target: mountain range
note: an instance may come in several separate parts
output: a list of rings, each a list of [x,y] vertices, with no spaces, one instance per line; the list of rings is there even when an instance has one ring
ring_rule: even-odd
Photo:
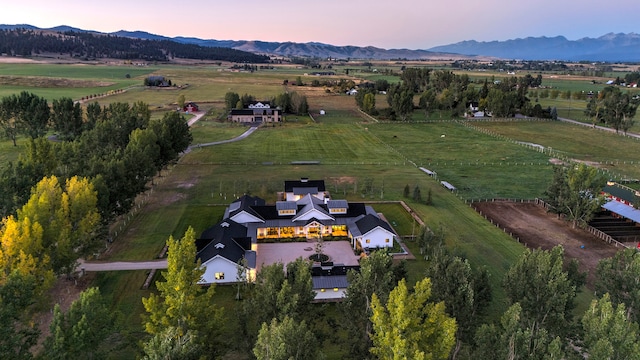
[[[640,62],[640,34],[632,33],[611,33],[595,38],[586,37],[578,40],[568,40],[564,36],[548,37],[534,37],[520,38],[503,41],[480,42],[471,40],[421,50],[401,49],[384,49],[371,46],[364,47],[354,46],[338,46],[315,42],[302,43],[203,39],[191,37],[167,37],[142,31],[129,31],[121,30],[107,35],[152,40],[167,40],[206,47],[215,47],[230,48],[249,52],[281,56],[316,57],[320,58],[385,60],[394,59],[421,60],[436,59],[468,59],[488,57],[506,59],[536,60],[587,61],[618,62]],[[53,28],[43,29],[30,25],[22,24],[18,25],[0,25],[0,30],[20,28],[34,30],[57,32],[89,32],[99,34],[105,34],[96,31],[79,29],[68,26],[58,26]]]

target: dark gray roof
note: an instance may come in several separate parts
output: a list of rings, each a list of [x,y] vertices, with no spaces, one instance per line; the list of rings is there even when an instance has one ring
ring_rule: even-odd
[[[265,200],[258,197],[252,197],[248,195],[244,195],[238,199],[231,204],[225,213],[225,217],[232,217],[240,212],[244,211],[253,215],[253,216],[260,217],[260,215],[255,212],[251,207],[258,206],[265,206]]]
[[[296,202],[294,201],[280,201],[276,202],[276,209],[279,210],[297,210],[298,206]]]
[[[313,289],[323,289],[344,288],[348,287],[347,275],[336,275],[332,276],[312,276]]]
[[[318,191],[325,191],[325,185],[324,180],[290,180],[285,182],[285,192],[293,192],[293,188],[296,187],[300,188],[307,187],[314,187],[318,189]]]
[[[317,187],[294,187],[292,190],[293,194],[296,195],[316,194],[319,192]]]
[[[251,247],[251,238],[247,237],[247,228],[229,219],[226,219],[204,231],[196,242],[197,253],[195,257],[203,263],[219,255],[235,263],[239,261]]]
[[[327,206],[329,209],[334,208],[348,208],[349,206],[347,201],[345,200],[328,200],[327,202]]]
[[[377,227],[381,227],[390,232],[393,233],[393,230],[388,223],[376,216],[371,214],[367,214],[362,218],[355,223],[359,230],[360,230],[361,234],[365,234],[370,231]]]

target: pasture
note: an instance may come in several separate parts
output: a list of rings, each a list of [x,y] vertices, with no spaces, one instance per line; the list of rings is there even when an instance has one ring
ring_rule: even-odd
[[[218,66],[157,66],[139,69],[126,67],[131,79],[121,78],[120,67],[75,67],[71,65],[31,66],[20,64],[13,73],[7,64],[0,64],[0,75],[45,78],[51,73],[71,79],[112,82],[115,89],[140,83],[148,74],[163,75],[182,87],[174,89],[152,89],[134,87],[123,93],[98,99],[99,104],[144,101],[159,117],[163,111],[174,109],[179,95],[198,103],[211,114],[221,113],[227,91],[251,94],[258,99],[267,99],[285,91],[298,91],[308,97],[311,116],[288,116],[283,124],[263,127],[243,141],[210,147],[195,147],[175,164],[155,178],[150,191],[138,198],[135,210],[120,219],[109,229],[114,241],[100,258],[112,260],[140,260],[156,258],[169,236],[180,237],[190,225],[199,233],[219,220],[227,204],[243,194],[257,195],[272,203],[278,191],[282,191],[284,180],[304,177],[324,179],[333,198],[370,202],[393,223],[400,235],[410,235],[417,231],[412,219],[396,204],[379,204],[375,202],[405,200],[430,228],[444,228],[448,249],[457,254],[464,254],[474,266],[486,267],[490,271],[494,297],[490,310],[491,318],[496,319],[504,309],[505,297],[501,284],[502,276],[525,248],[478,215],[463,199],[500,198],[533,198],[541,196],[551,180],[552,168],[551,159],[556,157],[602,163],[601,168],[613,177],[640,177],[635,155],[640,149],[640,142],[587,128],[552,121],[468,122],[450,120],[408,123],[376,122],[358,112],[353,97],[327,93],[321,88],[283,86],[283,80],[293,81],[299,75],[309,82],[300,69],[282,68],[246,73],[224,71]],[[98,274],[97,283],[105,294],[111,294],[114,307],[120,314],[124,337],[116,356],[132,357],[143,334],[139,320],[143,310],[140,298],[149,294],[149,290],[140,290],[146,271]],[[217,121],[209,116],[192,127],[195,145],[234,137],[244,132],[245,127]],[[408,264],[410,283],[421,279],[427,262],[419,254],[416,243],[406,243],[418,258]],[[33,93],[74,97],[88,88],[70,86],[54,90],[33,88]],[[431,191],[433,203],[429,205],[402,198],[405,185],[420,188],[423,200]],[[25,142],[23,138],[16,150],[5,139],[0,144],[0,161],[14,160]],[[232,291],[220,286],[220,301],[233,308]],[[447,180],[460,190],[454,195],[439,184],[439,180]],[[432,178],[419,170],[420,166],[436,171],[439,178]],[[517,142],[539,144],[553,151],[544,151]],[[318,161],[320,165],[293,165],[294,161]],[[377,96],[379,107],[386,106],[385,97]],[[326,115],[318,116],[320,109],[326,110]],[[0,91],[16,91],[2,86]]]

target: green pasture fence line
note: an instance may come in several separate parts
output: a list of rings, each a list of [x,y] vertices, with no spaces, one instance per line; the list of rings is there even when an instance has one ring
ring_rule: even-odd
[[[389,120],[378,120],[377,122],[381,124],[406,124],[429,123],[455,123],[478,122],[557,122],[557,120],[540,118],[466,118],[462,119],[439,119],[417,120],[408,120],[404,121],[396,120],[397,121]]]
[[[578,163],[577,161],[560,152],[549,147],[545,147],[535,144],[518,141],[492,131],[482,128],[477,127],[467,122],[462,122],[463,125],[471,129],[498,139],[516,144],[546,154],[551,157],[556,158],[566,163]],[[620,179],[622,178],[621,174],[613,172],[607,169],[597,168],[599,172],[609,175],[613,179]],[[599,162],[600,165],[620,165],[619,159],[614,161]],[[629,161],[623,160],[622,164],[628,164],[632,165],[640,163],[640,161]]]
[[[379,123],[380,121],[369,114],[360,109],[358,109],[359,111],[364,117],[369,119],[375,122],[375,123]]]
[[[108,237],[110,242],[115,241],[121,233],[127,229],[127,227],[136,216],[142,210],[149,200],[154,191],[154,187],[163,183],[167,175],[162,176],[162,169],[151,181],[149,189],[142,193],[137,195],[131,208],[128,213],[119,216],[110,227],[114,230],[109,231]],[[169,167],[167,171],[170,172],[173,167]]]

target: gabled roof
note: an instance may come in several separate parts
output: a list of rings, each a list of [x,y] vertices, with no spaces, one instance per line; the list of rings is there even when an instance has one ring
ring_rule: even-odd
[[[354,223],[359,229],[361,234],[363,235],[371,231],[377,227],[380,227],[392,233],[393,233],[393,230],[388,223],[376,216],[371,214],[369,213]]]
[[[330,215],[325,206],[323,201],[315,197],[308,193],[306,196],[298,200],[297,204],[302,207],[298,209],[297,215],[291,220],[294,221],[307,218],[311,212],[315,212],[319,216],[320,220],[334,219],[333,215]],[[318,218],[318,216],[313,215],[312,217]]]
[[[318,191],[326,191],[324,180],[312,180],[303,179],[299,180],[293,180],[285,181],[285,192],[292,193],[294,187],[299,188],[317,188]]]
[[[251,208],[254,206],[265,206],[265,200],[258,197],[252,197],[248,195],[243,195],[235,201],[231,203],[225,212],[225,218],[230,218],[244,211],[260,219],[261,219],[260,215]]]
[[[217,256],[225,258],[232,262],[236,263],[246,255],[247,251],[251,249],[251,238],[247,237],[247,228],[229,219],[226,219],[204,231],[196,242],[196,247],[197,251],[196,258],[201,260],[201,264]]]
[[[614,185],[605,185],[602,191],[606,193],[616,197],[627,201],[633,204],[636,200],[635,192],[629,189]]]

